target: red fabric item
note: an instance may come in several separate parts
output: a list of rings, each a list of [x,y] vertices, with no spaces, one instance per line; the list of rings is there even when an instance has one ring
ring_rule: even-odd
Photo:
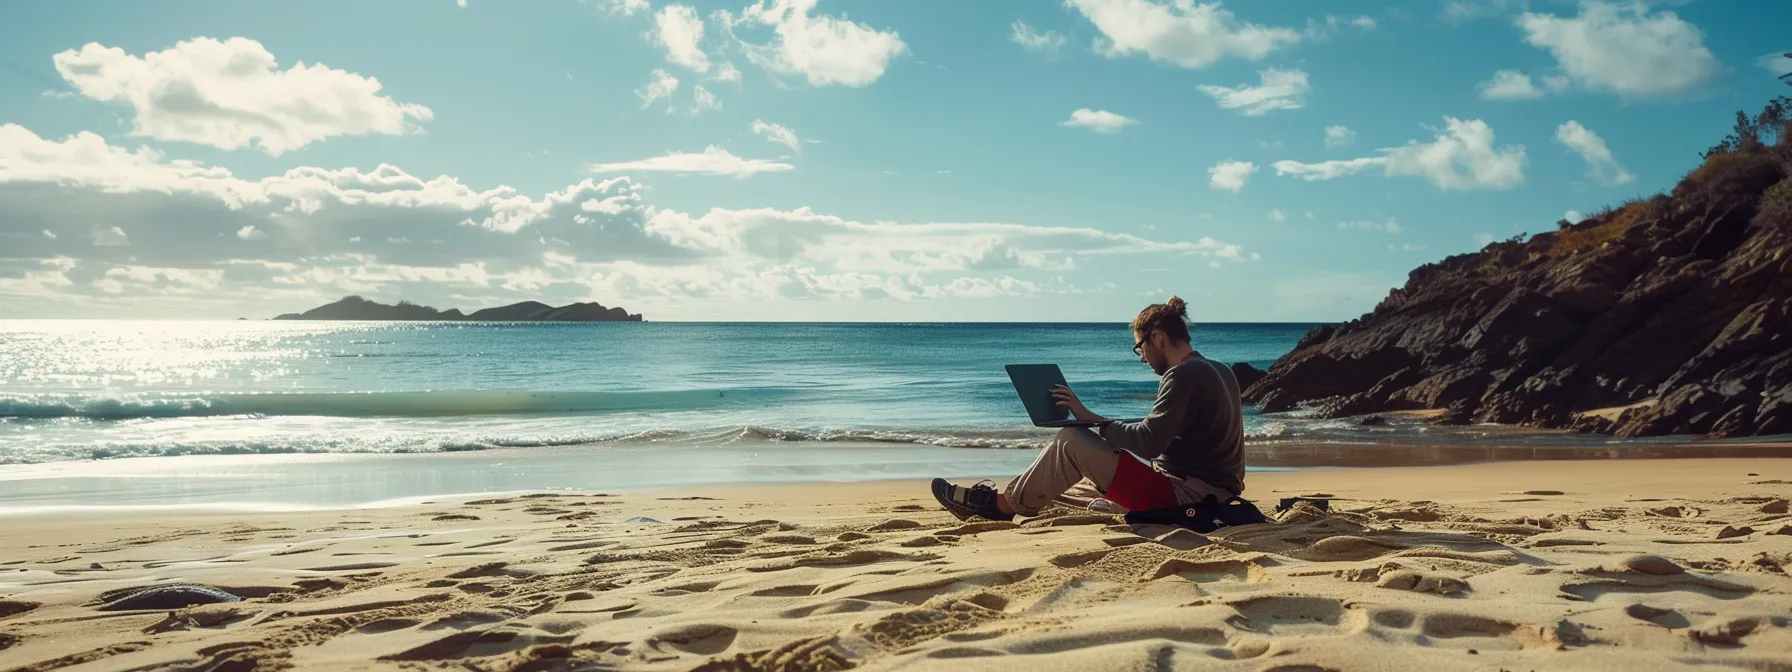
[[[1117,466],[1108,490],[1105,494],[1107,500],[1130,511],[1140,511],[1173,507],[1179,504],[1172,481],[1166,476],[1124,451],[1120,451]]]

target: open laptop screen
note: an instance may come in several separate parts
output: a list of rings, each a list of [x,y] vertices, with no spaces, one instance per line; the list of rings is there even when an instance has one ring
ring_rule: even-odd
[[[1063,421],[1069,417],[1069,410],[1056,404],[1050,393],[1052,387],[1067,384],[1057,364],[1012,364],[1005,367],[1010,378],[1030,418],[1035,425],[1051,422]]]

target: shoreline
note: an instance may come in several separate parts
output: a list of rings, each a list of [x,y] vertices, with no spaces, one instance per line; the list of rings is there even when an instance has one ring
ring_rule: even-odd
[[[440,453],[300,453],[261,455],[196,455],[0,465],[0,518],[91,512],[157,511],[292,512],[388,508],[414,502],[488,497],[527,492],[636,493],[678,489],[811,486],[919,482],[937,476],[951,479],[992,478],[1000,483],[1030,465],[1036,450],[956,448],[891,444],[763,441],[721,446],[654,444],[623,450],[589,450],[576,447],[518,448]],[[1247,478],[1253,482],[1267,473],[1390,470],[1502,464],[1792,458],[1792,442],[1731,441],[1727,442],[1665,442],[1583,446],[1508,445],[1503,443],[1289,444],[1247,446]]]
[[[462,499],[437,498],[381,508],[272,512],[86,512],[7,519],[0,537],[0,669],[417,669],[418,665],[497,670],[598,669],[1105,669],[1133,666],[1238,670],[1309,666],[1331,669],[1775,669],[1792,655],[1792,460],[1705,458],[1303,470],[1254,473],[1248,494],[1268,512],[1280,496],[1307,495],[1331,500],[1329,513],[1301,506],[1273,524],[1228,528],[1206,536],[1064,507],[1016,523],[958,522],[939,509],[920,481],[712,485],[607,493],[530,492]],[[212,585],[244,599],[181,609],[98,610],[119,593],[172,582]]]

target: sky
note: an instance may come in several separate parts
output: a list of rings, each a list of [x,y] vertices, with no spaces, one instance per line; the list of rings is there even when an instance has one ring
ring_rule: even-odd
[[[78,3],[0,3],[0,318],[265,318],[353,295],[468,310],[526,300],[617,304],[655,321],[1125,321],[1145,305],[1182,295],[1195,322],[1317,322],[1349,320],[1370,310],[1415,267],[1671,187],[1729,129],[1735,114],[1786,93],[1792,2],[1433,0],[1231,3],[1172,0],[957,1],[746,0],[419,0],[278,2],[97,0]]]

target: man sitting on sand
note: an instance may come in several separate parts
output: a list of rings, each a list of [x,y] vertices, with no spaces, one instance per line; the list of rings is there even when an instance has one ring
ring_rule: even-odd
[[[1132,320],[1133,352],[1161,378],[1156,400],[1147,417],[1133,423],[1108,420],[1089,411],[1070,388],[1056,387],[1052,394],[1076,419],[1098,423],[1099,433],[1083,427],[1063,428],[1029,467],[999,492],[986,481],[967,488],[935,478],[931,490],[941,504],[961,520],[974,516],[995,520],[1012,520],[1016,514],[1031,517],[1083,479],[1089,479],[1108,501],[1133,512],[1196,503],[1210,496],[1222,502],[1243,492],[1244,484],[1242,409],[1238,382],[1228,366],[1202,357],[1190,344],[1185,301],[1173,296],[1166,303],[1149,305]]]

